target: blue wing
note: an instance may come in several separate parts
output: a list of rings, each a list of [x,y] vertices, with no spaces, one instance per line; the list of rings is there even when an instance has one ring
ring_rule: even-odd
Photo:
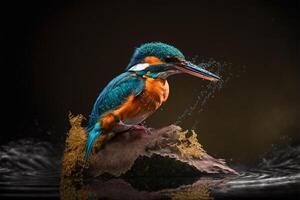
[[[111,110],[113,110],[117,108],[123,104],[130,95],[136,95],[140,94],[143,90],[145,86],[145,84],[144,79],[137,77],[131,76],[131,72],[124,72],[112,80],[110,82],[103,90],[98,97],[94,105],[91,113],[90,116],[88,125],[87,130],[91,130],[98,121],[102,114]]]

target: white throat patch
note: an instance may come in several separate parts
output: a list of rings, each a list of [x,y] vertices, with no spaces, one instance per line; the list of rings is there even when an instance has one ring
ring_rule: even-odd
[[[131,67],[128,71],[135,71],[133,72],[141,71],[145,69],[149,66],[151,65],[148,63],[140,63],[138,64],[137,64]]]

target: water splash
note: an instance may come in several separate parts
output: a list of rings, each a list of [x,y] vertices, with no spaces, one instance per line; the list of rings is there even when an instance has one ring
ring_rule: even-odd
[[[241,172],[241,176],[236,178],[230,178],[226,183],[226,187],[221,189],[214,189],[213,192],[216,197],[225,199],[229,199],[236,198],[237,196],[241,199],[250,196],[256,199],[266,198],[270,197],[278,199],[286,199],[293,198],[300,195],[299,187],[300,189],[300,145],[296,146],[285,145],[280,147],[274,147],[272,151],[262,156],[261,160],[257,166],[253,168],[248,169]]]
[[[205,106],[209,99],[214,98],[214,95],[221,90],[222,90],[225,85],[230,81],[240,77],[246,70],[246,66],[235,66],[231,63],[223,62],[219,62],[215,60],[211,58],[207,60],[201,60],[203,61],[198,64],[204,67],[206,69],[213,72],[221,77],[221,81],[215,82],[217,83],[208,82],[207,84],[203,85],[195,92],[197,95],[195,100],[193,104],[187,107],[183,112],[183,113],[178,116],[174,123],[177,125],[181,123],[181,122],[189,117],[191,117],[196,111],[196,115],[197,114],[203,111]],[[194,62],[192,63],[197,63],[197,57],[190,59]],[[195,129],[198,123],[197,119],[192,127]],[[235,68],[233,67],[237,68],[239,69],[233,69]],[[233,70],[235,71],[233,74]]]

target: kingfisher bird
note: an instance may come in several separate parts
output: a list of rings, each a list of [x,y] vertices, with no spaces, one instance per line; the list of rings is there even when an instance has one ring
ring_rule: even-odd
[[[168,77],[175,74],[184,73],[190,74],[210,81],[219,81],[220,77],[208,71],[199,65],[196,65],[186,60],[184,55],[176,47],[160,42],[151,42],[142,45],[136,49],[127,67],[125,72],[111,80],[99,95],[94,104],[86,129],[88,135],[85,150],[85,159],[88,160],[94,144],[96,140],[102,145],[110,133],[119,133],[130,129],[141,130],[149,134],[149,130],[143,126],[139,125],[142,122],[159,108],[167,99],[169,95],[169,85],[167,81]]]

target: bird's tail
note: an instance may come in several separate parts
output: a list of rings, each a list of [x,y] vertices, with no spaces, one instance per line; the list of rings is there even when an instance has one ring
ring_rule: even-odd
[[[94,143],[98,137],[99,137],[102,132],[102,130],[99,124],[100,123],[97,123],[94,128],[90,131],[88,133],[88,138],[86,142],[86,146],[85,159],[88,160],[91,153],[92,148]]]

